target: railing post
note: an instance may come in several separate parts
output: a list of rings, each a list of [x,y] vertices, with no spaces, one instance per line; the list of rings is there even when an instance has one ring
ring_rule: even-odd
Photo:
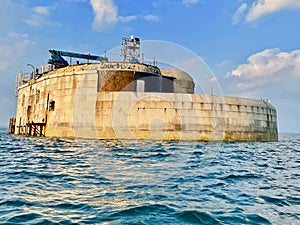
[[[29,124],[29,130],[28,135],[31,136],[32,132],[32,124],[29,123],[28,126]]]
[[[36,125],[32,124],[33,128],[33,136],[36,136]]]

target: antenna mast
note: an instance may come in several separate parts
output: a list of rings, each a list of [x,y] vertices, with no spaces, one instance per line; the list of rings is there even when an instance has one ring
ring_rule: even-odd
[[[123,61],[126,62],[134,63],[138,63],[140,58],[140,39],[136,37],[133,36],[135,35],[131,35],[130,38],[123,37],[122,39],[122,43],[121,56],[123,56]]]

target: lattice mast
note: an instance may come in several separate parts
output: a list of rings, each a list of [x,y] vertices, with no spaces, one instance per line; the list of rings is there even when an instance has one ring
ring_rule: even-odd
[[[126,62],[135,63],[139,62],[140,56],[140,39],[136,37],[133,36],[135,35],[131,35],[130,38],[123,37],[122,40],[121,56],[123,56],[123,61]]]

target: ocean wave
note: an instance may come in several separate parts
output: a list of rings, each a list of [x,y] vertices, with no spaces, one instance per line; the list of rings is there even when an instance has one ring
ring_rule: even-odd
[[[195,210],[186,210],[179,213],[177,213],[177,217],[181,220],[188,223],[199,224],[208,225],[215,224],[215,225],[222,224],[219,221],[208,213]]]
[[[287,224],[300,224],[299,156],[300,142],[300,135],[282,135],[280,141],[271,143],[259,142],[240,143],[178,142],[97,140],[75,139],[33,138],[9,135],[6,130],[0,130],[0,224],[104,224],[108,225],[125,224],[218,224],[226,225],[239,224]]]

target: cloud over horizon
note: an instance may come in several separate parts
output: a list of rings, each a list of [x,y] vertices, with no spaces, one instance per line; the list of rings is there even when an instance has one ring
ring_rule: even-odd
[[[277,48],[272,49],[265,49],[265,50],[254,54],[248,57],[247,63],[239,65],[238,67],[230,72],[224,80],[226,92],[231,94],[240,95],[246,97],[252,97],[256,98],[260,96],[266,96],[268,97],[276,95],[288,96],[292,93],[297,92],[299,88],[300,74],[300,50],[296,50],[289,52],[284,52]]]
[[[219,79],[223,91],[225,95],[259,99],[269,99],[276,108],[278,113],[278,119],[280,130],[287,132],[294,132],[299,131],[299,120],[296,119],[299,112],[299,105],[298,107],[299,97],[300,69],[300,48],[289,52],[282,51],[278,48],[267,49],[249,56],[246,63],[238,66],[235,69],[228,73],[227,77]]]
[[[281,72],[289,72],[288,74],[296,77],[300,75],[300,50],[296,50],[289,52],[282,52],[279,48],[267,49],[263,51],[254,54],[247,58],[247,64],[242,64],[236,69],[231,72],[231,75],[234,76],[242,77],[247,79],[267,77],[273,76]]]

